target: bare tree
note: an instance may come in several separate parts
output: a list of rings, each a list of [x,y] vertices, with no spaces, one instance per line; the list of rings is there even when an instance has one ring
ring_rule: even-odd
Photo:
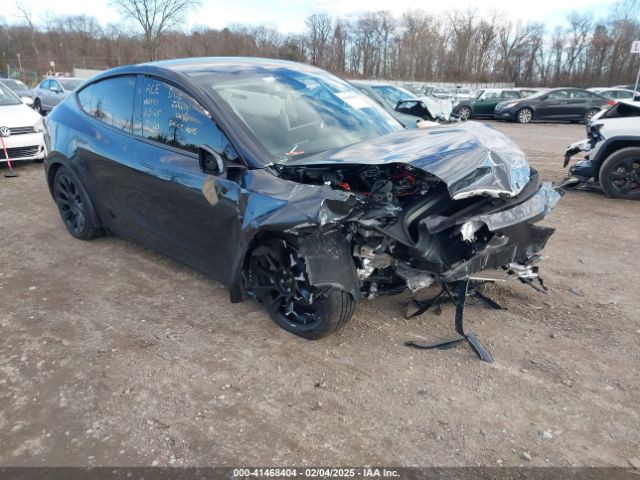
[[[111,4],[117,8],[126,17],[131,18],[139,23],[143,31],[145,47],[149,60],[156,60],[159,42],[162,35],[182,20],[187,12],[199,4],[199,0],[111,0]]]
[[[36,71],[40,66],[40,55],[38,47],[36,40],[36,28],[32,19],[32,14],[30,9],[20,2],[16,2],[16,7],[19,13],[18,17],[23,19],[26,23],[29,30],[31,41],[31,47],[32,47],[36,62]]]

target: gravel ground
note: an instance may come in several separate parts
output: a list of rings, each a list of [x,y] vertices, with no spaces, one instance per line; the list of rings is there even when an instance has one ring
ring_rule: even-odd
[[[480,362],[464,344],[447,351],[415,351],[402,345],[406,339],[439,339],[452,333],[453,308],[407,321],[402,318],[407,296],[384,298],[362,303],[345,329],[331,338],[311,343],[280,330],[254,302],[230,304],[225,287],[192,270],[117,237],[81,242],[67,235],[45,185],[42,165],[22,164],[17,178],[0,180],[0,465],[263,465],[341,465],[450,466],[481,465],[628,466],[627,458],[639,456],[640,436],[639,380],[640,342],[638,250],[640,203],[607,199],[599,193],[568,192],[545,224],[558,228],[548,246],[542,272],[550,293],[543,295],[517,282],[489,287],[488,294],[508,308],[499,312],[474,303],[467,309],[467,319],[496,360],[491,365]],[[561,181],[563,148],[584,137],[584,126],[560,124],[517,125],[498,123],[493,125],[513,137],[545,179]]]

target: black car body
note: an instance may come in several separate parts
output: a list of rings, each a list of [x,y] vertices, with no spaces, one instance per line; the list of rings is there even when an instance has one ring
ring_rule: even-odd
[[[526,123],[537,120],[588,122],[596,113],[607,106],[609,101],[596,93],[587,90],[574,88],[555,88],[541,91],[519,100],[511,100],[499,103],[495,108],[494,119],[516,121]]]
[[[530,168],[523,153],[500,132],[473,122],[424,130],[405,130],[393,118],[346,82],[315,68],[284,61],[235,58],[212,58],[169,61],[117,68],[94,77],[46,117],[48,152],[46,167],[48,184],[69,232],[86,240],[106,231],[135,240],[182,261],[230,286],[231,301],[241,301],[245,295],[258,299],[281,327],[308,338],[317,338],[338,329],[349,319],[356,301],[385,293],[490,276],[534,279],[538,254],[554,230],[534,224],[552,209],[561,195]]]

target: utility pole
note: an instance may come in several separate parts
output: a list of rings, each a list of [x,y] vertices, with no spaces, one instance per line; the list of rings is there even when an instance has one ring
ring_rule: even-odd
[[[20,74],[20,79],[24,81],[24,74],[21,62],[21,55],[20,53],[16,53],[17,57],[19,66]]]
[[[636,54],[640,57],[640,40],[637,40],[632,43],[631,52],[632,54]],[[634,89],[634,100],[636,100],[640,101],[640,96],[636,95],[635,92],[638,92],[638,85],[640,82],[640,64],[639,66],[638,73],[635,84]]]

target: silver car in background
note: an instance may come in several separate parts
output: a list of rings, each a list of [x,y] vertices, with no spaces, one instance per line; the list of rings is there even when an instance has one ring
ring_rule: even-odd
[[[65,77],[58,77],[54,78],[46,78],[33,90],[33,108],[41,114],[44,115],[50,111],[58,104],[72,93],[78,87],[83,83],[84,79]]]

